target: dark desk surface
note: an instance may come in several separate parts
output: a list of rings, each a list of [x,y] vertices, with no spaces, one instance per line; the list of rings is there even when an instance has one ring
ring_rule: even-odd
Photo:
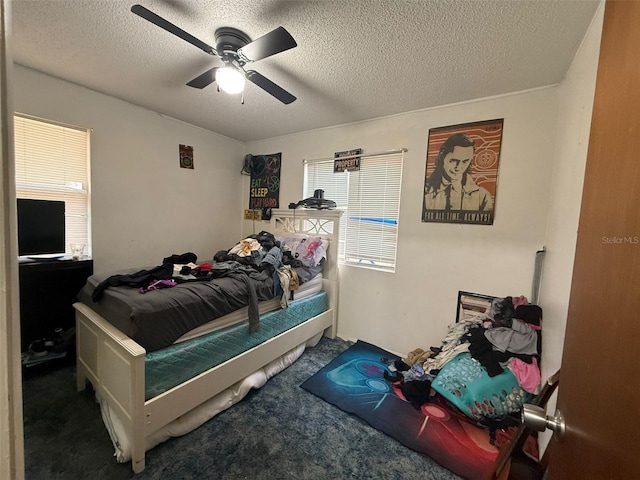
[[[36,266],[42,266],[43,268],[54,267],[69,266],[81,264],[83,265],[92,262],[92,258],[88,257],[83,257],[78,259],[74,259],[70,256],[63,256],[62,258],[56,259],[32,259],[25,257],[19,257],[19,267],[21,268],[25,266],[31,267]]]

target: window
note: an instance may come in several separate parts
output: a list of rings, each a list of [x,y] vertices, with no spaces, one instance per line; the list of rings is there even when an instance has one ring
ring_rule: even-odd
[[[90,239],[89,146],[90,137],[88,129],[69,126],[21,115],[14,115],[16,195],[20,198],[29,198],[47,200],[65,200],[65,223],[66,253],[70,254],[70,243],[85,245],[84,254],[91,255]]]
[[[333,173],[334,159],[325,159],[305,162],[304,181],[304,198],[310,197],[316,189],[324,189],[324,197],[336,202],[338,208],[343,208],[347,211],[342,218],[339,251],[341,263],[391,272],[395,271],[400,200],[400,192],[403,157],[403,150],[396,153],[390,153],[361,156],[359,171]]]

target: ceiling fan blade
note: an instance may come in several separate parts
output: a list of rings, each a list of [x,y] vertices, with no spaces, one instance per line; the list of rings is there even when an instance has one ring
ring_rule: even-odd
[[[290,34],[283,26],[278,28],[249,43],[238,50],[238,53],[249,61],[256,61],[284,51],[296,47],[297,43]]]
[[[214,67],[195,78],[185,85],[196,88],[201,89],[209,85],[215,81],[215,72],[220,67]]]
[[[211,55],[217,55],[216,50],[212,47],[190,34],[180,28],[140,5],[136,4],[131,7],[131,11],[135,14],[173,34],[199,48]]]
[[[246,72],[246,78],[253,83],[285,104],[289,104],[296,100],[296,97],[291,94],[256,71],[250,70]]]

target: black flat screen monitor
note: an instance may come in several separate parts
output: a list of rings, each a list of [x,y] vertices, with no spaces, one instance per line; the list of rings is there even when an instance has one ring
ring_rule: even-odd
[[[24,256],[50,254],[65,254],[65,201],[42,200],[17,198],[18,239],[19,255]]]

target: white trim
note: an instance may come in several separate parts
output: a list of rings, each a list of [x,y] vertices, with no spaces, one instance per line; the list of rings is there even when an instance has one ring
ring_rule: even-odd
[[[0,4],[0,120],[2,146],[0,152],[0,161],[2,189],[0,200],[0,221],[3,233],[0,243],[0,322],[0,478],[24,480],[24,453],[20,345],[17,248],[17,234],[15,196],[15,184],[13,134],[13,111],[11,91],[12,66],[11,39],[11,13],[9,0],[3,0]]]

